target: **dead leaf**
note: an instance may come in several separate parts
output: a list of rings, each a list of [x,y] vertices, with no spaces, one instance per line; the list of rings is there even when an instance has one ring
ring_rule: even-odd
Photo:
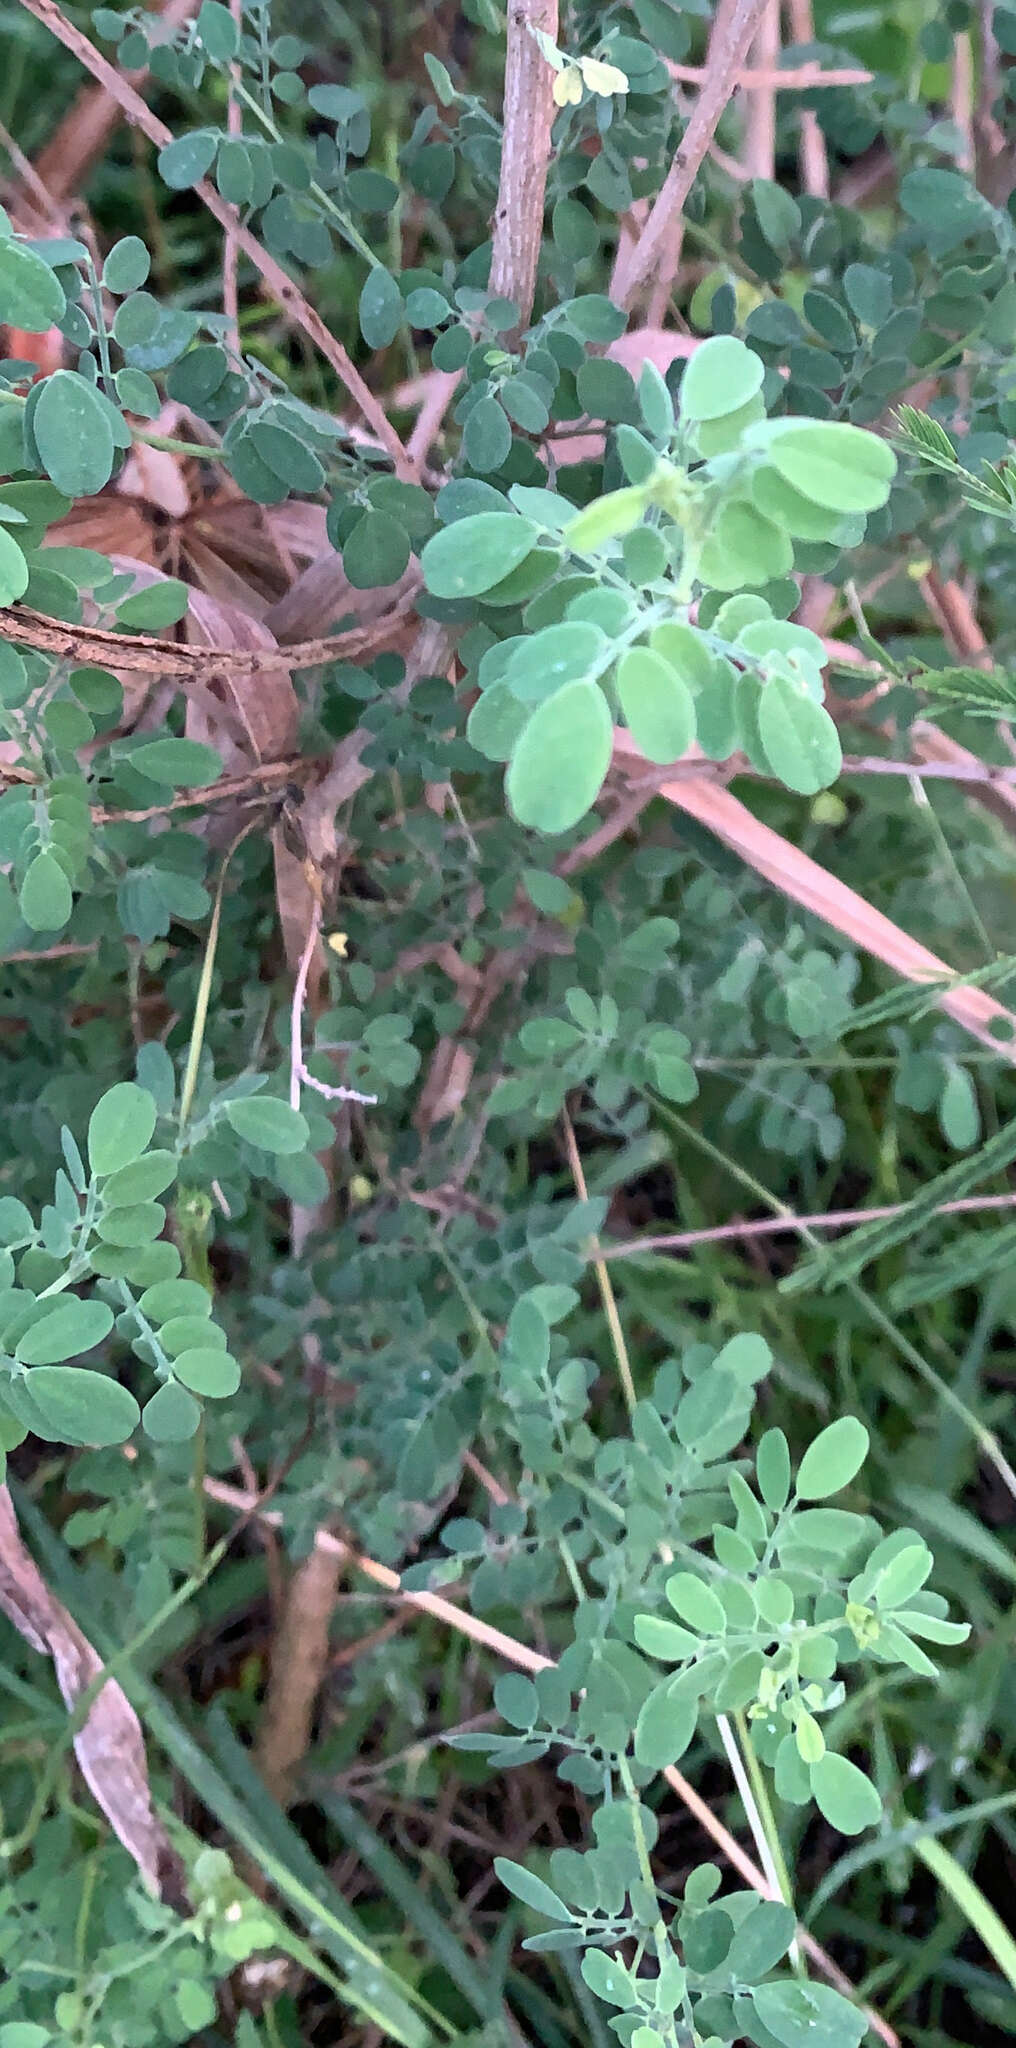
[[[283,759],[295,750],[298,735],[299,707],[292,679],[282,666],[266,672],[253,666],[247,675],[238,666],[214,681],[211,687],[245,730],[249,750],[246,762],[240,758],[232,764],[234,768],[260,761]],[[229,649],[254,655],[277,651],[277,638],[265,623],[236,605],[211,596],[208,592],[192,589],[186,620],[187,639],[191,645]],[[188,709],[187,736],[219,746],[213,732],[200,730],[201,715]]]
[[[189,1911],[183,1865],[153,1809],[143,1737],[139,1720],[117,1680],[106,1677],[73,1741],[76,1757],[92,1795],[154,1894],[184,1911]],[[35,1650],[51,1659],[60,1693],[70,1711],[104,1670],[103,1662],[65,1607],[54,1597],[21,1541],[9,1489],[0,1487],[0,1607],[23,1639]]]
[[[184,474],[180,457],[170,451],[151,447],[136,441],[115,486],[119,495],[136,498],[173,519],[183,519],[190,510],[191,493]]]

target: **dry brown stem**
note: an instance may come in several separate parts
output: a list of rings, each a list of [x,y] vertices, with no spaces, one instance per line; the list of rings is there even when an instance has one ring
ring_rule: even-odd
[[[784,1217],[740,1220],[717,1226],[689,1231],[635,1237],[622,1243],[601,1245],[600,1257],[610,1261],[648,1253],[676,1252],[715,1243],[745,1240],[820,1229],[839,1230],[878,1220],[890,1220],[904,1213],[909,1205],[904,1203],[851,1210],[831,1211],[798,1217]],[[937,1215],[1005,1210],[1016,1206],[1016,1193],[995,1196],[962,1198],[942,1205],[933,1213]]]
[[[189,646],[144,635],[121,634],[86,626],[65,627],[25,607],[0,609],[0,638],[34,648],[71,664],[92,663],[116,670],[161,678],[177,678],[184,687],[189,679],[212,679],[228,674],[251,674],[306,669],[379,649],[396,637],[411,608],[416,589],[406,592],[403,601],[386,619],[341,633],[280,648],[252,651],[231,646]]]
[[[617,303],[628,309],[651,282],[669,292],[680,261],[684,206],[732,92],[768,0],[719,0],[710,40],[707,65],[696,105],[678,152],[636,245],[619,256],[610,292]]]
[[[991,667],[991,653],[986,639],[979,625],[972,603],[960,584],[954,580],[942,578],[934,567],[921,578],[920,590],[954,657],[981,667]]]
[[[530,31],[539,30],[556,42],[558,30],[558,0],[509,0],[500,181],[494,216],[490,290],[511,301],[519,308],[519,325],[525,328],[531,315],[543,229],[544,200],[554,105],[552,95],[554,74]]]
[[[758,85],[752,94],[746,109],[743,162],[749,176],[773,180],[775,167],[776,85],[772,82],[779,76],[778,63],[780,52],[780,0],[767,0],[752,46],[752,67],[758,77],[768,77],[769,83]]]
[[[781,90],[799,90],[862,85],[872,81],[873,74],[864,69],[847,67],[824,69],[817,63],[810,63],[799,67],[769,70],[754,68],[737,70],[732,83],[738,91]],[[668,60],[668,70],[675,81],[702,86],[708,77],[708,68]]]
[[[708,828],[762,878],[904,978],[916,984],[951,980],[954,970],[796,846],[759,820],[728,790],[702,774],[666,780],[660,787],[660,795]],[[1016,1016],[982,989],[962,986],[947,988],[936,997],[941,1008],[1002,1059],[1016,1062]],[[644,772],[646,765],[627,732],[615,732],[615,761]],[[1002,1023],[1012,1035],[1003,1041],[992,1035],[991,1025]]]
[[[0,1487],[0,1608],[30,1647],[51,1659],[62,1699],[72,1713],[85,1693],[100,1682],[83,1722],[72,1739],[80,1769],[97,1803],[156,1896],[187,1909],[183,1867],[153,1809],[141,1725],[120,1684],[105,1674],[104,1663],[66,1608],[53,1595],[21,1541],[10,1492]]]
[[[829,194],[829,168],[824,139],[815,111],[806,108],[801,110],[799,157],[801,182],[804,190],[815,196],[827,198]],[[814,41],[814,28],[812,0],[788,0],[788,19],[791,36],[795,42],[806,45]]]
[[[326,1532],[318,1530],[310,1554],[295,1570],[289,1585],[280,1622],[273,1641],[266,1701],[255,1748],[256,1764],[269,1791],[284,1806],[290,1797],[294,1772],[306,1754],[311,1738],[315,1704],[329,1664],[329,1629],[344,1559],[342,1552],[323,1540]]]

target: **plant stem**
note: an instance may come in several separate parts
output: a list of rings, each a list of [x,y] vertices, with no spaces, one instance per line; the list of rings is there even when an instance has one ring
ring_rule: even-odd
[[[220,461],[224,459],[220,446],[182,440],[175,437],[153,433],[141,428],[131,427],[132,440],[160,450],[208,460]],[[14,405],[24,409],[28,399],[21,394],[13,391],[0,389],[0,404]]]
[[[592,1257],[603,1308],[609,1330],[620,1382],[629,1416],[633,1414],[637,1406],[637,1396],[629,1356],[612,1283],[604,1260],[594,1244]],[[574,1130],[569,1116],[565,1111],[562,1119],[566,1150],[577,1194],[582,1202],[588,1201],[587,1188]]]
[[[230,861],[242,842],[255,828],[258,821],[252,818],[243,828],[228,848],[223,859],[216,890],[196,997],[190,1042],[182,1087],[178,1121],[179,1137],[183,1138],[192,1108],[205,1032],[220,922],[225,880]]]

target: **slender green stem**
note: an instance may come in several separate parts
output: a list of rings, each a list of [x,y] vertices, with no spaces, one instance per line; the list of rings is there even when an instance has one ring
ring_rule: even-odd
[[[90,253],[85,260],[85,268],[94,311],[97,344],[104,387],[111,402],[116,403],[116,391],[109,349],[109,339],[105,322],[101,285]]]
[[[132,440],[154,448],[187,456],[219,461],[224,459],[221,447],[183,440],[175,437],[159,434],[135,427],[131,427]],[[8,390],[0,390],[0,404],[14,405],[24,409],[27,401],[24,395]]]
[[[734,1716],[738,1745],[747,1773],[767,1848],[784,1903],[797,1915],[792,1883],[786,1861],[764,1771],[751,1739],[743,1711],[738,1710]],[[791,1951],[791,1959],[798,1974],[805,1975],[801,1952],[795,1939]]]
[[[200,1572],[203,1566],[207,1539],[207,1521],[205,1491],[205,1481],[207,1469],[207,1442],[205,1415],[203,1407],[193,1441],[192,1471],[191,1476],[193,1522],[194,1572]]]
[[[630,1803],[634,1838],[641,1877],[648,1890],[655,1896],[656,1886],[642,1819],[641,1804],[627,1757],[623,1755],[619,1758],[619,1771],[626,1795]],[[661,1960],[666,1955],[669,1945],[665,1925],[661,1916],[655,1924],[653,1932],[658,1954]]]
[[[225,881],[230,862],[242,842],[254,829],[258,821],[253,818],[234,839],[225,854],[219,874],[196,997],[190,1042],[182,1087],[178,1123],[179,1136],[183,1138],[192,1108],[203,1044],[214,969]]]
[[[366,260],[372,270],[381,267],[377,256],[348,216],[319,182],[312,179],[307,190],[328,214],[349,244]],[[271,115],[238,79],[235,88],[237,98],[243,101],[276,143],[284,142],[284,137]]]
[[[610,1335],[620,1382],[629,1416],[634,1414],[638,1399],[625,1337],[611,1280],[606,1264],[594,1246],[592,1256],[602,1304]],[[570,1117],[565,1113],[563,1122],[566,1150],[577,1194],[581,1202],[588,1201],[588,1192],[577,1143]]]

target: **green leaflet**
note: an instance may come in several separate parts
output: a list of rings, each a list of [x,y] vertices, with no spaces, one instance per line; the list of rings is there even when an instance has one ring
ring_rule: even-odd
[[[600,790],[610,761],[612,734],[610,715],[602,692],[595,683],[581,679],[565,685],[536,709],[516,744],[506,776],[506,793],[512,810],[519,823],[548,834],[566,831],[584,816]]]
[[[98,392],[78,374],[60,369],[51,375],[42,386],[32,416],[32,431],[43,467],[56,486],[70,498],[95,495],[106,485],[112,472],[114,457],[114,437],[109,415],[111,409]]]
[[[782,782],[802,795],[812,795],[834,782],[843,762],[836,726],[823,705],[817,704],[797,683],[777,671],[770,674],[763,684],[757,707],[758,733],[770,766]]]
[[[11,326],[32,333],[41,333],[62,319],[66,305],[64,291],[49,264],[30,247],[8,235],[0,238],[0,302],[5,320]]]

